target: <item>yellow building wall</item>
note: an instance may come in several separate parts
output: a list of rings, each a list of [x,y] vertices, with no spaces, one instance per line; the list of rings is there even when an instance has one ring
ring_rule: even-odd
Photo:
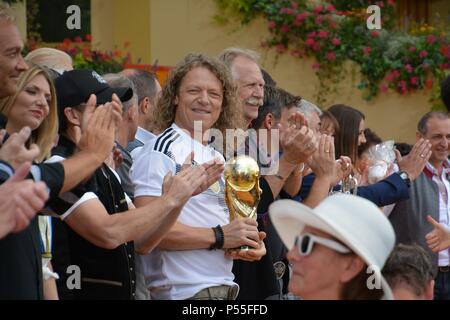
[[[189,52],[203,52],[214,56],[227,47],[235,46],[248,48],[259,51],[262,55],[261,64],[282,87],[315,103],[318,82],[312,69],[312,60],[299,60],[288,55],[276,56],[273,50],[268,52],[261,50],[260,44],[268,34],[265,22],[261,19],[241,28],[238,22],[223,26],[217,26],[211,18],[217,13],[214,0],[92,0],[92,26],[94,42],[101,38],[99,46],[108,49],[113,45],[120,45],[125,41],[130,41],[133,58],[141,57],[143,63],[153,63],[157,60],[159,65],[173,66]],[[354,87],[358,80],[349,76],[341,82],[338,93],[328,97],[328,103],[320,107],[326,108],[335,103],[344,103],[360,109],[366,116],[366,126],[371,128],[384,139],[394,139],[400,142],[414,142],[416,125],[421,116],[432,108],[428,102],[430,91],[423,91],[405,96],[401,96],[393,92],[381,94],[371,102],[364,101],[361,91]],[[450,2],[435,0],[434,7],[442,11],[450,7]]]
[[[123,52],[130,52],[132,55],[133,62],[138,63],[150,64],[154,62],[150,58],[151,49],[150,26],[150,0],[91,0],[91,31],[93,39],[93,47],[103,50],[112,50],[117,49]],[[124,43],[129,43],[128,47],[124,49]]]

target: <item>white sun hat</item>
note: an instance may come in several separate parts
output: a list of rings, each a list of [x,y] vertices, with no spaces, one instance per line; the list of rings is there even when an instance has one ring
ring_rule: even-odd
[[[357,196],[345,194],[331,195],[313,209],[293,200],[277,200],[269,208],[269,214],[274,226],[285,245],[290,249],[294,246],[295,238],[301,233],[305,226],[313,227],[329,234],[343,243],[370,266],[382,269],[395,244],[395,235],[392,225],[378,207],[368,200]],[[393,299],[391,290],[385,279],[380,275],[381,287],[384,293],[383,299]]]

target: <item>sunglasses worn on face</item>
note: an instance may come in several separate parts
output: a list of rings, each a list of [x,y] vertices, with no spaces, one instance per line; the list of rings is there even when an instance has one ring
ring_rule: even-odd
[[[317,243],[327,247],[337,252],[345,254],[351,252],[351,250],[339,243],[333,240],[321,237],[307,233],[297,236],[295,240],[295,246],[297,247],[298,251],[301,256],[306,256],[311,253],[315,243]]]

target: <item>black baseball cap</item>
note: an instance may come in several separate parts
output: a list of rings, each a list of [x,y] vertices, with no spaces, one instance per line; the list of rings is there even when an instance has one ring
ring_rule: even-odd
[[[111,88],[105,80],[96,72],[92,70],[74,70],[65,72],[55,80],[55,86],[57,95],[58,109],[62,111],[67,107],[74,107],[87,102],[91,94],[95,94],[97,97],[97,105],[104,104],[112,101],[112,96],[115,92],[122,102],[127,101],[132,98],[133,92],[131,88],[127,87],[121,87]]]
[[[95,94],[97,98],[97,106],[112,101],[112,96],[115,92],[119,98],[123,102],[130,100],[132,98],[133,94],[132,88],[126,87],[121,87],[111,88],[108,84],[98,73],[92,70],[72,70],[65,72],[54,80],[57,98],[59,125],[59,132],[61,133],[65,131],[66,127],[66,121],[64,113],[64,109],[68,107],[75,107],[87,102],[91,94]]]

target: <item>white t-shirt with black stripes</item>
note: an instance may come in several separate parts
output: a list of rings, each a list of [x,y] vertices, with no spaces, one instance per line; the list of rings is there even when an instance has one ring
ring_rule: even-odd
[[[205,249],[174,251],[161,250],[157,248],[144,257],[144,269],[147,287],[149,288],[152,299],[188,299],[204,288],[220,285],[236,285],[233,281],[232,260],[225,257],[223,250],[212,250]],[[131,168],[130,175],[135,187],[135,197],[144,196],[161,196],[163,179],[170,170],[174,174],[180,170],[181,166],[190,153],[194,151],[194,163],[201,164],[215,158],[219,158],[225,161],[221,154],[209,146],[205,146],[191,138],[189,134],[181,129],[177,125],[173,124],[149,144],[145,145]],[[209,228],[219,225],[229,224],[229,212],[225,202],[224,193],[224,178],[204,192],[190,199],[183,208],[177,222],[194,227],[205,227]]]

